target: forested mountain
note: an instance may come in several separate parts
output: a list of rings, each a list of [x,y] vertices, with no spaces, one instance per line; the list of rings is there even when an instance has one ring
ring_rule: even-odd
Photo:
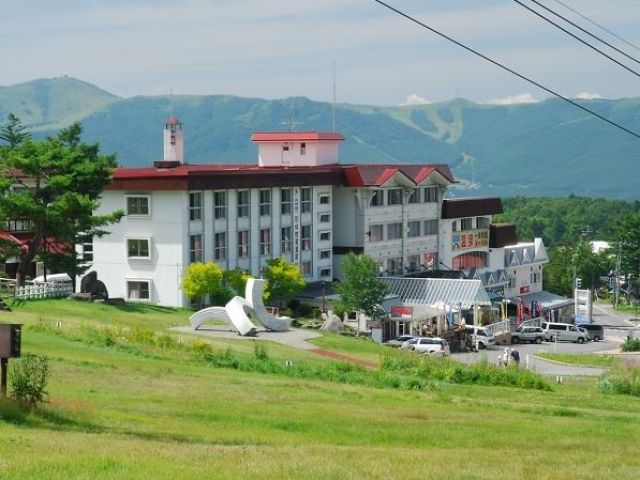
[[[634,200],[640,196],[640,141],[559,100],[550,100],[534,104],[506,106],[483,105],[460,99],[418,106],[384,107],[341,104],[336,106],[337,129],[347,138],[341,148],[341,161],[347,163],[378,162],[428,162],[449,164],[460,181],[458,188],[451,191],[453,195],[546,196],[567,196],[571,194]],[[74,120],[82,120],[86,141],[99,141],[104,152],[115,152],[121,165],[136,166],[149,165],[162,156],[162,125],[168,114],[175,113],[184,123],[186,160],[191,163],[256,162],[257,149],[249,140],[251,132],[259,130],[282,130],[293,124],[297,130],[330,130],[332,126],[332,105],[303,98],[268,100],[215,95],[203,96],[170,96],[120,98],[84,82],[66,77],[0,88],[0,118],[12,112],[29,124],[36,135],[47,135]],[[640,99],[582,101],[592,109],[636,131],[640,131]]]

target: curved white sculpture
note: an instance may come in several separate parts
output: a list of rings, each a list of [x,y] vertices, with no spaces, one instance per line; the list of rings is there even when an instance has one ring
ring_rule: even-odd
[[[292,320],[288,317],[277,317],[268,313],[263,303],[262,294],[265,282],[263,279],[248,279],[245,290],[245,297],[249,305],[253,310],[258,321],[266,328],[273,331],[286,331],[290,329],[291,322]]]
[[[265,282],[263,279],[248,279],[245,290],[245,298],[236,295],[223,307],[216,306],[202,309],[190,316],[189,320],[192,327],[195,331],[209,320],[221,320],[233,326],[239,334],[244,336],[255,335],[257,329],[251,320],[250,316],[259,321],[266,329],[274,331],[285,331],[290,329],[291,319],[286,317],[273,316],[267,312],[262,299],[262,294]]]
[[[251,308],[250,307],[245,299],[239,296],[235,296],[226,304],[225,309],[232,325],[235,327],[239,335],[246,336],[253,336],[256,332],[256,328],[249,318],[246,311]]]

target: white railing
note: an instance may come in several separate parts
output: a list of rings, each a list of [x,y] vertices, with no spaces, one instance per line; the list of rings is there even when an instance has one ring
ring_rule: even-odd
[[[506,321],[497,322],[483,327],[489,335],[495,336],[500,334],[510,332],[511,330],[511,325],[509,320],[504,320]]]
[[[3,292],[14,293],[16,285],[16,283],[15,279],[1,278],[0,279],[0,291]]]
[[[47,298],[64,297],[73,293],[73,287],[71,283],[67,282],[50,282],[44,283],[26,285],[22,287],[15,287],[15,297],[19,299],[30,299]]]

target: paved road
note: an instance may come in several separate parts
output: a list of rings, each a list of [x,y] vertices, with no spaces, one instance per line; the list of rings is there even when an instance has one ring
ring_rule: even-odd
[[[171,327],[172,331],[186,334],[197,335],[206,337],[229,338],[236,340],[247,340],[272,341],[296,348],[306,350],[311,350],[319,348],[306,340],[321,336],[317,331],[305,329],[293,329],[283,332],[276,332],[258,329],[256,337],[239,336],[235,330],[228,326],[205,326],[195,331],[189,326]]]

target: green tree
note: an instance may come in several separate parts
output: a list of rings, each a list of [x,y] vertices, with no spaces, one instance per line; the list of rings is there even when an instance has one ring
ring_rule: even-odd
[[[27,127],[21,122],[19,118],[12,113],[9,113],[6,123],[0,125],[0,139],[7,143],[9,148],[13,149],[14,148],[25,141],[31,138],[30,132],[29,132]]]
[[[0,151],[0,219],[20,219],[29,221],[31,237],[17,254],[19,262],[16,276],[17,284],[22,285],[31,263],[40,255],[45,255],[45,247],[51,243],[50,238],[58,246],[56,254],[66,257],[68,272],[72,278],[88,266],[76,256],[75,245],[82,236],[99,236],[105,234],[105,227],[120,220],[124,212],[118,211],[105,215],[93,215],[99,204],[99,195],[110,180],[117,165],[114,155],[101,155],[98,144],[85,144],[80,141],[81,125],[75,124],[60,132],[56,138],[49,137],[41,141],[34,141],[28,138],[13,147],[3,147]]]
[[[232,270],[228,270],[224,271],[223,276],[223,281],[225,288],[230,291],[232,295],[244,296],[246,284],[248,279],[253,278],[250,272],[237,268]]]
[[[621,219],[616,226],[614,248],[616,254],[619,250],[621,254],[621,272],[630,277],[640,278],[640,213],[634,212]]]
[[[387,286],[377,277],[378,267],[374,259],[367,255],[357,255],[352,252],[350,252],[342,263],[342,267],[345,278],[337,284],[336,289],[341,297],[341,301],[345,309],[365,312],[368,317],[373,318],[378,315],[380,305],[383,301],[388,291]]]
[[[263,270],[263,274],[268,286],[269,298],[281,307],[286,306],[286,302],[297,294],[305,286],[306,282],[298,267],[294,264],[281,257],[268,260],[266,266]]]
[[[182,288],[185,295],[193,301],[203,301],[208,295],[212,297],[217,297],[223,289],[222,285],[223,273],[222,269],[216,263],[210,262],[203,263],[197,262],[189,265],[186,270],[182,280]]]

